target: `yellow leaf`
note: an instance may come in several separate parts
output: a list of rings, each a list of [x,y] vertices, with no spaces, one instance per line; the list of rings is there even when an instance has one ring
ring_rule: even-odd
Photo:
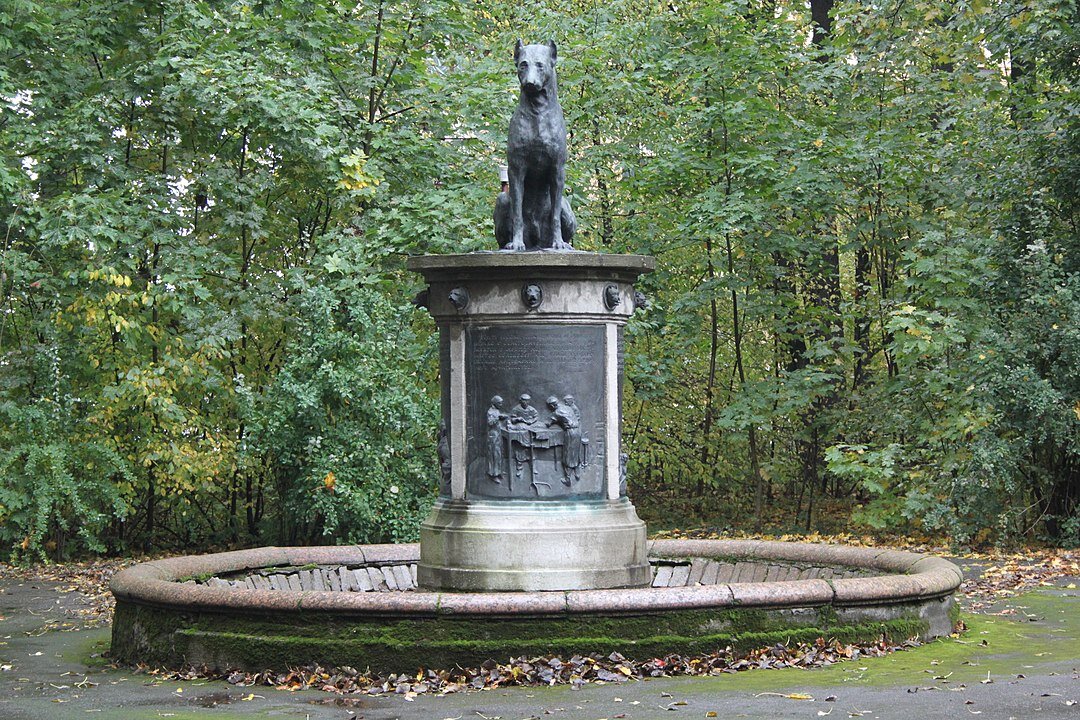
[[[822,147],[824,143],[822,139],[818,138],[820,139],[815,139],[813,143],[815,147],[820,148]]]
[[[336,482],[336,478],[333,472],[329,471],[325,477],[323,481],[324,487],[327,491],[333,491],[335,487]]]

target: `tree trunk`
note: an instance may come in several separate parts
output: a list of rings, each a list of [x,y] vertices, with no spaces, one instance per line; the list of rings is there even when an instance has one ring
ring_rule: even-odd
[[[823,46],[826,36],[830,33],[832,20],[831,13],[834,4],[834,0],[811,0],[810,4],[811,12],[811,18],[813,25],[813,36],[812,40],[813,44],[819,48]]]

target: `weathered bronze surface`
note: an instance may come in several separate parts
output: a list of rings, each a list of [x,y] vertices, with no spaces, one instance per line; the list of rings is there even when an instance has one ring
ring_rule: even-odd
[[[569,251],[576,228],[576,220],[568,201],[564,196],[567,151],[566,130],[563,112],[557,96],[556,64],[557,50],[555,43],[526,45],[519,40],[515,49],[515,60],[521,92],[518,106],[511,119],[507,146],[508,190],[498,195],[494,217],[496,238],[500,247],[507,250],[552,249]]]
[[[449,479],[420,530],[422,549],[416,579],[420,588],[444,591],[567,591],[581,589],[646,587],[650,582],[645,526],[627,498],[619,438],[623,328],[634,309],[633,282],[652,268],[652,258],[579,252],[489,252],[409,258],[409,268],[423,273],[429,285],[427,308],[439,327],[443,411],[449,452]]]
[[[600,498],[604,496],[602,451],[604,392],[603,355],[603,326],[546,324],[542,325],[499,325],[471,327],[466,330],[466,359],[469,393],[467,414],[468,450],[467,495],[492,499],[535,499]],[[514,398],[514,405],[505,411],[494,402],[506,397]]]

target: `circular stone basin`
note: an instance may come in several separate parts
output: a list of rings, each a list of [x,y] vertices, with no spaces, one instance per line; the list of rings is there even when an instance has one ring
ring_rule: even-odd
[[[784,642],[810,642],[821,636],[846,642],[938,637],[953,631],[957,610],[952,594],[962,580],[960,569],[944,559],[900,551],[833,545],[731,540],[658,540],[648,543],[654,582],[650,588],[534,592],[467,593],[426,591],[415,587],[418,544],[317,547],[271,547],[145,562],[118,573],[110,585],[116,600],[111,656],[123,662],[174,666],[191,664],[216,669],[278,669],[311,663],[398,672],[519,657],[618,652],[642,660],[671,653],[704,654],[729,646],[746,649]]]

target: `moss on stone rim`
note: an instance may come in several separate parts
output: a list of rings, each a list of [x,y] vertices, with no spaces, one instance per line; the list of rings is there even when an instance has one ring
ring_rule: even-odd
[[[232,593],[219,587],[179,586],[175,579],[195,576],[211,567],[246,574],[356,563],[360,548],[259,548],[210,556],[191,556],[141,564],[118,573],[110,583],[118,604],[113,628],[113,657],[123,661],[177,666],[188,662],[218,668],[265,669],[312,663],[413,671],[418,666],[448,665],[527,655],[621,652],[640,659],[668,653],[705,653],[730,645],[739,648],[833,637],[844,641],[872,641],[884,634],[897,641],[916,635],[933,637],[950,632],[955,622],[955,603],[949,597],[960,581],[960,572],[953,564],[908,553],[813,545],[727,541],[655,541],[653,557],[755,557],[769,550],[783,565],[806,562],[816,566],[864,567],[889,571],[885,576],[857,579],[809,579],[792,584],[768,582],[630,591],[628,595],[591,591],[544,594],[469,594],[444,608],[439,593],[375,597],[257,590]],[[361,553],[366,566],[416,560],[417,546],[375,546]],[[923,566],[917,573],[895,572],[900,565],[912,569],[920,561]]]
[[[221,669],[277,669],[313,663],[329,666],[348,665],[388,672],[411,672],[420,667],[451,667],[456,664],[478,664],[488,659],[505,662],[509,657],[619,652],[630,658],[646,659],[671,653],[704,654],[731,646],[742,650],[780,643],[811,642],[821,636],[846,642],[875,641],[883,635],[897,641],[925,633],[928,625],[913,611],[896,619],[858,624],[839,624],[831,606],[796,613],[756,609],[676,612],[612,617],[589,616],[512,619],[503,618],[475,619],[420,618],[414,619],[273,616],[257,617],[217,613],[191,614],[121,602],[115,612],[112,656],[120,660],[172,666],[195,664]]]

